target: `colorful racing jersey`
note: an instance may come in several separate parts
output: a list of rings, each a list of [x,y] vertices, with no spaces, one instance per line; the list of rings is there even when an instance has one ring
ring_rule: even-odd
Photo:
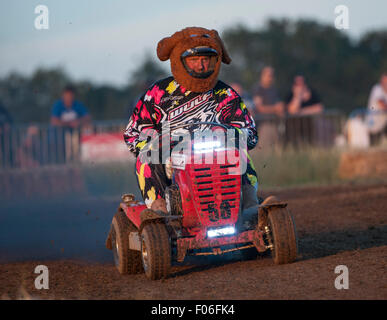
[[[249,150],[255,147],[258,141],[258,137],[255,123],[241,97],[229,86],[222,81],[218,81],[215,87],[207,92],[203,93],[197,93],[191,92],[179,85],[173,77],[168,77],[153,84],[143,96],[139,100],[131,116],[128,124],[124,133],[124,139],[130,150],[137,156],[140,151],[148,141],[139,135],[141,132],[151,129],[161,132],[162,125],[165,121],[169,121],[169,125],[171,130],[182,124],[201,122],[213,122],[230,125],[239,128],[246,128],[248,133],[247,142],[247,146]]]

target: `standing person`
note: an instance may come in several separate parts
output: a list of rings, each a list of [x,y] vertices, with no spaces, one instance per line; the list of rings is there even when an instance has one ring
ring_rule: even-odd
[[[90,124],[91,120],[89,113],[86,107],[81,103],[75,99],[76,90],[73,86],[67,85],[62,92],[62,96],[53,106],[51,116],[51,125],[58,127],[62,127],[75,129],[85,125]]]
[[[323,111],[323,106],[320,97],[314,89],[310,87],[306,84],[304,76],[300,75],[295,76],[291,92],[287,96],[285,100],[287,107],[287,112],[290,114],[300,114],[304,115],[311,114],[321,114]]]
[[[255,119],[259,121],[258,125],[260,140],[260,147],[263,149],[275,147],[279,142],[281,123],[280,118],[284,116],[284,105],[274,84],[275,81],[274,70],[271,66],[267,66],[262,69],[259,82],[253,90],[253,100],[255,108]]]
[[[51,124],[53,127],[49,133],[49,137],[50,153],[49,151],[50,162],[58,163],[62,163],[72,159],[76,159],[80,153],[80,137],[81,129],[91,124],[91,118],[87,109],[84,105],[75,99],[76,90],[73,86],[67,85],[62,92],[61,99],[55,102],[52,108],[51,117]]]
[[[10,114],[4,106],[0,100],[0,128],[2,128],[6,126],[10,126],[13,122],[13,120]]]
[[[317,92],[307,84],[303,75],[296,75],[294,78],[292,88],[285,100],[286,108],[288,115],[296,115],[296,117],[288,117],[286,121],[286,126],[285,143],[288,144],[290,143],[297,147],[298,146],[305,143],[313,145],[329,145],[332,141],[333,138],[332,125],[329,120],[322,117],[302,117],[302,115],[317,115],[323,113],[324,108],[320,98]]]
[[[267,66],[262,69],[259,83],[256,86],[253,91],[253,97],[256,110],[259,114],[265,115],[269,115],[284,116],[284,105],[280,98],[277,90],[274,85],[275,79],[274,70],[271,66]]]
[[[164,123],[168,122],[171,130],[183,124],[201,122],[215,122],[232,126],[247,133],[247,144],[248,150],[254,148],[258,139],[254,121],[241,98],[234,89],[218,79],[221,62],[229,64],[231,60],[216,30],[194,27],[190,27],[177,32],[171,36],[163,39],[157,45],[157,55],[161,61],[171,60],[171,70],[174,75],[158,81],[147,90],[137,103],[124,134],[124,138],[131,152],[137,157],[136,166],[136,172],[140,189],[144,200],[148,207],[155,211],[167,212],[164,196],[165,189],[171,182],[166,175],[164,165],[141,161],[141,152],[148,150],[147,146],[148,140],[141,136],[141,132],[148,133],[152,129],[160,133]],[[254,202],[258,203],[256,192],[258,186],[256,173],[252,162],[247,154],[248,160],[246,173],[242,177],[242,183]]]
[[[372,89],[369,97],[368,104],[368,114],[366,118],[366,121],[369,128],[371,143],[373,145],[377,144],[380,140],[382,136],[386,133],[387,129],[387,72],[385,72],[381,75],[379,83],[375,84]]]
[[[12,148],[11,128],[13,121],[12,117],[8,111],[4,106],[0,100],[0,167],[4,167],[11,166],[12,168],[14,162]]]

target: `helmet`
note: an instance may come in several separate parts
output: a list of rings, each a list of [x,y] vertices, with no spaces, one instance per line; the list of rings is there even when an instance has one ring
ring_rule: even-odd
[[[216,85],[221,63],[225,63],[229,64],[231,60],[216,30],[209,30],[204,28],[194,27],[190,27],[177,32],[170,37],[166,37],[159,42],[157,48],[157,54],[160,60],[163,61],[170,59],[171,63],[171,71],[176,81],[182,86],[188,90],[194,92],[206,92],[211,89]]]
[[[195,78],[199,78],[204,79],[209,77],[214,72],[218,58],[218,52],[214,49],[209,47],[203,46],[199,46],[194,48],[191,48],[183,52],[181,56],[181,60],[185,69],[187,70],[188,74]]]

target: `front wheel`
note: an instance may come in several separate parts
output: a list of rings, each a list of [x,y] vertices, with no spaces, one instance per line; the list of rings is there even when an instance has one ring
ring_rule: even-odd
[[[297,254],[297,241],[295,225],[292,217],[289,211],[285,208],[274,207],[269,209],[268,218],[268,224],[265,228],[266,235],[271,241],[271,253],[275,264],[285,264],[290,263],[296,260]]]
[[[113,251],[114,261],[116,267],[121,274],[132,274],[141,273],[142,271],[141,255],[139,251],[129,249],[129,233],[138,231],[136,227],[129,220],[123,211],[118,211],[113,218],[112,222],[111,237],[111,247]]]
[[[144,226],[141,236],[141,252],[143,264],[146,276],[150,279],[155,280],[166,278],[169,274],[171,263],[171,247],[167,230],[164,224],[159,222],[151,222]]]

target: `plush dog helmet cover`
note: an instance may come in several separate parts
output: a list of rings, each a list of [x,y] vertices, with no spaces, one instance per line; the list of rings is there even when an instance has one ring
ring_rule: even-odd
[[[158,58],[162,61],[170,59],[171,65],[171,71],[176,81],[185,88],[193,92],[205,92],[211,89],[216,85],[218,76],[220,69],[221,62],[228,64],[232,61],[229,56],[217,31],[198,27],[189,27],[175,33],[170,37],[163,38],[158,44],[157,49]],[[215,49],[219,54],[214,71],[208,78],[196,78],[190,75],[185,68],[181,60],[181,55],[187,50],[200,46],[206,46]]]

